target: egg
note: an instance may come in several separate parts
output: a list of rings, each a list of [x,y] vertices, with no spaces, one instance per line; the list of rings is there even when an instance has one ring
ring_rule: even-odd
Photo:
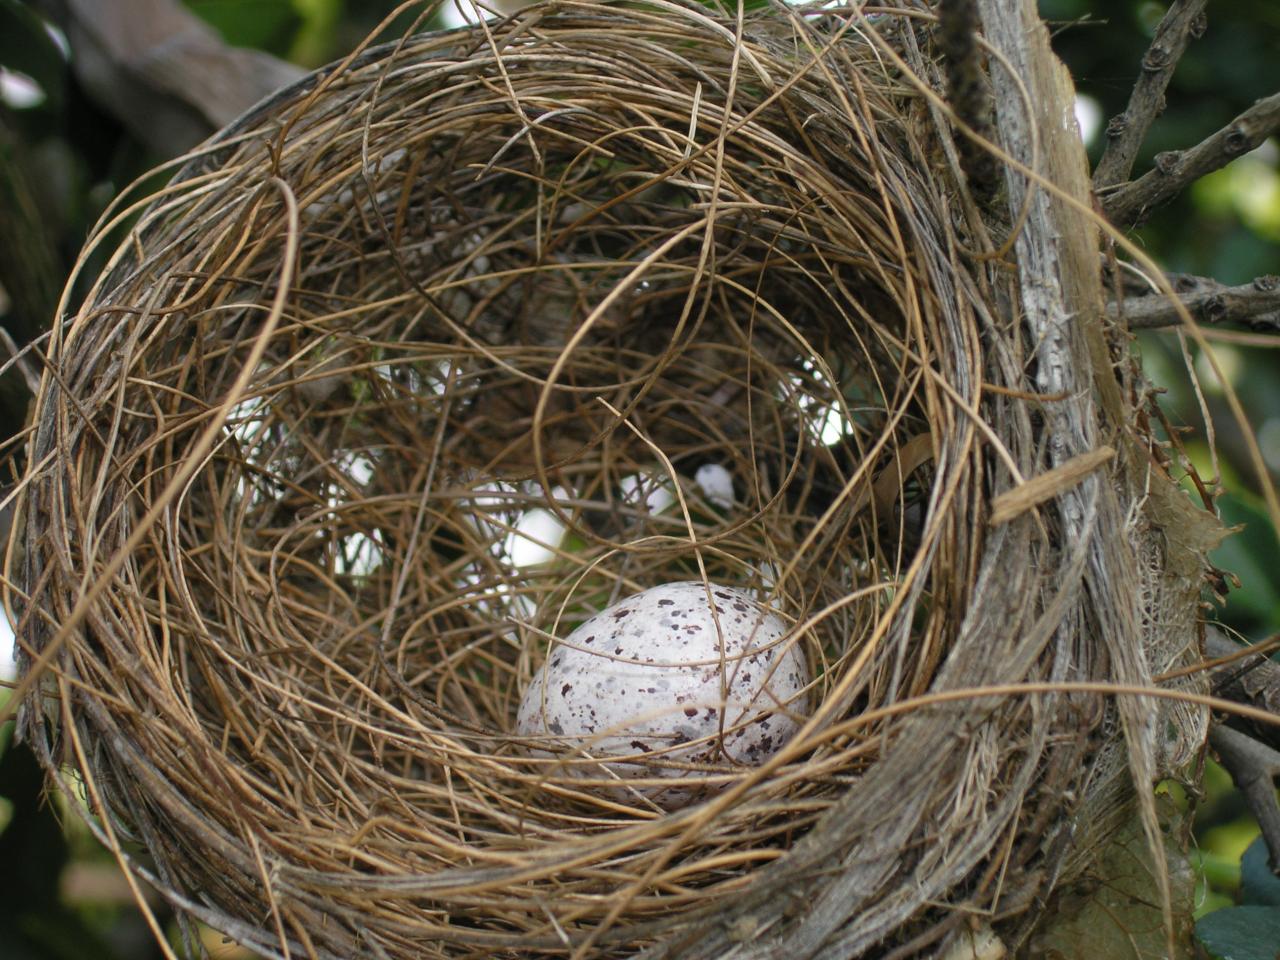
[[[563,748],[564,771],[596,780],[667,780],[671,783],[624,785],[607,791],[615,797],[642,795],[667,810],[683,806],[725,785],[704,782],[709,773],[666,763],[754,766],[769,760],[795,734],[807,711],[807,694],[811,676],[802,648],[787,639],[788,627],[783,618],[743,590],[695,581],[658,585],[618,602],[589,618],[549,650],[548,658],[525,691],[517,715],[517,734]],[[577,762],[581,758],[628,758],[628,762]]]

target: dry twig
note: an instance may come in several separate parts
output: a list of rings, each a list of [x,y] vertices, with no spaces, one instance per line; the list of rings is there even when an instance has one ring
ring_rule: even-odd
[[[1280,806],[1276,794],[1276,780],[1280,775],[1280,752],[1228,726],[1217,724],[1210,732],[1209,743],[1243,795],[1258,824],[1268,849],[1270,864],[1273,870],[1280,873]]]
[[[1280,665],[1265,654],[1250,654],[1240,657],[1247,649],[1225,637],[1220,631],[1212,629],[1206,633],[1206,655],[1212,659],[1235,658],[1216,669],[1211,673],[1214,695],[1280,716]],[[1243,732],[1280,752],[1280,727],[1252,723],[1244,720],[1231,720]]]
[[[1138,179],[1121,185],[1100,197],[1104,213],[1117,227],[1141,224],[1153,209],[1168,201],[1195,181],[1259,146],[1266,138],[1280,129],[1280,93],[1260,100],[1226,126],[1190,149],[1157,154],[1153,169]]]
[[[1228,717],[1219,720],[1210,733],[1210,744],[1233,779],[1258,823],[1268,848],[1272,868],[1280,872],[1280,805],[1277,801],[1275,783],[1280,774],[1280,727]],[[1226,661],[1210,672],[1214,694],[1225,699],[1280,716],[1280,665],[1264,654],[1246,653],[1247,648],[1232,641],[1219,631],[1211,628],[1206,632],[1206,654],[1210,659]]]
[[[84,88],[144,143],[165,157],[187,150],[263,98],[304,75],[303,69],[261,51],[228,46],[215,30],[176,0],[37,0],[40,7],[65,31],[74,53],[71,64]]]
[[[1126,180],[1130,175],[1137,154],[1154,119],[1163,112],[1165,105],[1165,90],[1190,39],[1198,39],[1205,30],[1204,10],[1207,0],[1174,0],[1158,26],[1152,42],[1141,63],[1142,71],[1135,83],[1130,100],[1125,110],[1111,119],[1106,128],[1108,143],[1094,171],[1093,186],[1098,190]]]
[[[1112,320],[1121,321],[1131,330],[1166,328],[1180,325],[1179,303],[1199,323],[1211,325],[1244,324],[1256,329],[1280,329],[1280,277],[1268,275],[1256,278],[1248,284],[1229,287],[1211,279],[1181,275],[1172,279],[1180,297],[1176,303],[1159,294],[1131,297],[1107,304],[1107,313]]]

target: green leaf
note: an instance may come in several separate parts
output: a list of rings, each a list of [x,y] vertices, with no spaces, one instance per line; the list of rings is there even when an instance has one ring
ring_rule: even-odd
[[[186,0],[190,9],[217,30],[229,45],[262,49],[279,54],[286,50],[293,32],[298,28],[300,21],[291,0]]]
[[[302,21],[289,50],[290,58],[295,62],[311,66],[317,66],[329,60],[338,52],[335,48],[337,29],[341,20],[343,4],[338,0],[292,0],[292,6]]]
[[[1245,852],[1241,860],[1241,881],[1242,903],[1248,905],[1257,905],[1280,906],[1280,878],[1271,871],[1268,861],[1269,853],[1262,836],[1258,836]]]
[[[1245,812],[1228,821],[1220,823],[1202,832],[1200,839],[1200,847],[1208,852],[1238,863],[1249,846],[1258,835],[1258,828],[1255,820]]]
[[[1243,906],[1219,910],[1200,919],[1196,925],[1196,936],[1208,952],[1218,960],[1276,960],[1280,952],[1277,947],[1280,942],[1280,909],[1270,906]]]

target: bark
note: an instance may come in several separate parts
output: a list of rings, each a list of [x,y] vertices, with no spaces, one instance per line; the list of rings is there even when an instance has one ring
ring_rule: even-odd
[[[1152,122],[1164,109],[1166,88],[1189,41],[1203,34],[1205,27],[1204,11],[1207,0],[1174,0],[1158,27],[1154,39],[1141,64],[1142,72],[1135,83],[1127,109],[1111,120],[1107,127],[1108,144],[1094,172],[1093,185],[1099,189],[1124,181],[1129,177],[1134,161]]]
[[[1155,156],[1155,168],[1134,181],[1125,184],[1102,197],[1103,210],[1112,222],[1120,226],[1129,226],[1142,223],[1152,210],[1176,196],[1198,179],[1223,167],[1228,163],[1258,147],[1270,136],[1280,130],[1280,93],[1259,101],[1224,127],[1200,143],[1184,151],[1168,151]]]

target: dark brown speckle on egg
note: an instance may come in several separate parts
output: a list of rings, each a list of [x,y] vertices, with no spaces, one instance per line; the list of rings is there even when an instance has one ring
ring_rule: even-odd
[[[760,763],[785,743],[798,727],[794,717],[772,711],[777,701],[799,714],[805,712],[807,673],[800,649],[784,643],[788,624],[743,590],[713,584],[714,607],[700,581],[657,586],[630,597],[588,619],[556,648],[526,690],[520,706],[518,729],[536,736],[552,730],[564,745],[533,748],[547,755],[566,748],[579,758],[585,749],[600,757],[650,753],[661,742],[667,749],[648,764],[608,764],[608,775],[624,779],[671,776],[672,787],[636,787],[662,806],[679,806],[692,797],[713,792],[675,785],[676,779],[698,778],[699,774],[664,765],[664,756],[680,762],[732,760],[739,763]],[[601,781],[601,772],[576,762],[565,769]],[[732,728],[721,741],[720,721]]]

